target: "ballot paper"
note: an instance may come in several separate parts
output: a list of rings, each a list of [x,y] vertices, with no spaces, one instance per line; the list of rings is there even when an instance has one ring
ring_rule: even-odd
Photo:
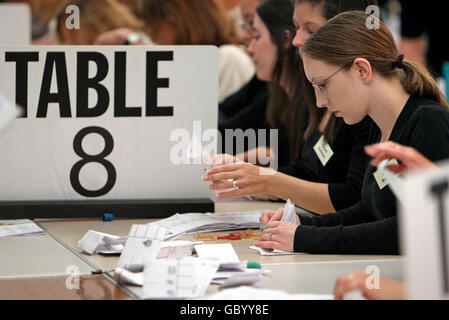
[[[204,259],[193,257],[185,257],[178,259],[160,260],[151,261],[145,265],[144,276],[143,299],[169,299],[190,298],[199,297],[204,295],[219,266],[219,262],[211,259]]]
[[[404,196],[403,192],[404,188],[403,185],[403,181],[398,174],[392,172],[386,167],[392,163],[392,160],[387,160],[382,161],[378,166],[378,169],[387,181],[391,190],[392,190],[396,197],[399,201],[403,202]],[[394,161],[395,164],[397,164],[397,161]]]
[[[223,244],[208,244],[196,245],[194,246],[197,253],[198,257],[203,258],[216,260],[220,263],[219,270],[232,270],[243,271],[242,266],[240,261],[231,243],[225,243]]]
[[[213,161],[209,153],[205,150],[204,150],[201,142],[199,138],[194,134],[191,140],[187,150],[187,154],[194,164],[201,164],[204,168],[205,170],[209,169],[213,167]]]
[[[190,241],[185,241],[177,240],[175,241],[165,241],[161,243],[161,247],[157,256],[157,258],[179,258],[185,256],[191,256],[194,248],[195,243]]]
[[[141,225],[133,224],[131,229],[118,263],[118,267],[134,272],[142,271],[145,264],[156,259],[160,249],[163,240],[166,235],[167,231],[165,228],[153,225]]]
[[[295,205],[288,199],[284,207],[284,211],[281,220],[282,221],[290,222],[291,223],[296,224],[297,220],[296,219],[296,212]]]
[[[0,237],[24,236],[29,235],[38,235],[45,234],[45,231],[41,228],[34,222],[31,220],[25,219],[20,220],[0,220]]]
[[[176,214],[168,218],[148,224],[166,228],[169,232],[164,240],[172,239],[182,234],[190,232],[210,232],[228,230],[236,230],[250,228],[259,228],[260,224],[259,219],[262,213],[268,210],[254,210],[256,211],[236,212],[206,213],[192,213]]]
[[[246,286],[241,286],[237,288],[226,289],[219,292],[208,297],[207,296],[207,300],[333,300],[334,298],[332,294],[292,294],[279,290],[263,289]]]
[[[20,109],[13,103],[5,98],[1,95],[0,96],[0,133],[8,127],[13,121],[18,116],[22,113],[21,109]]]
[[[261,248],[255,246],[251,246],[250,249],[252,249],[260,253],[260,255],[266,256],[270,256],[289,255],[298,255],[303,254],[305,253],[293,252],[288,252],[276,249],[274,249],[271,251],[265,250]]]
[[[117,254],[121,253],[124,247],[127,237],[120,237],[92,230],[89,230],[78,243],[77,247],[87,254],[101,253],[104,254]]]

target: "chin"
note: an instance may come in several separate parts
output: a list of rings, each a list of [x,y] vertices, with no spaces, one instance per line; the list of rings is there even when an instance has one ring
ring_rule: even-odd
[[[343,117],[344,122],[348,125],[354,125],[360,123],[364,118],[361,119],[357,119],[353,118]]]
[[[262,81],[267,81],[268,83],[271,79],[271,77],[269,77],[265,74],[264,74],[261,72],[257,71],[257,78]]]

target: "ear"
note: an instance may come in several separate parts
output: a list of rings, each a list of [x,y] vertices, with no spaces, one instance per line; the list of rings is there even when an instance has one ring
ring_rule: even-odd
[[[355,69],[357,73],[357,77],[365,83],[370,83],[372,79],[373,73],[371,65],[369,61],[363,58],[356,58],[354,61],[353,66]]]
[[[284,30],[284,48],[285,50],[289,49],[292,44],[293,36],[292,32],[289,30]]]

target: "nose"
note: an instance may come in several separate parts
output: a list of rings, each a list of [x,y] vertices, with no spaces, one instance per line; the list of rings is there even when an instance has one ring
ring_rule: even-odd
[[[296,47],[301,48],[304,44],[307,41],[308,37],[306,33],[301,30],[303,29],[298,29],[292,42],[292,44]]]
[[[252,38],[250,43],[249,44],[247,51],[249,55],[253,57],[255,53],[255,40],[256,39]]]
[[[327,108],[329,103],[328,99],[323,95],[325,94],[315,91],[316,101],[316,105],[319,109],[320,108],[326,107]]]

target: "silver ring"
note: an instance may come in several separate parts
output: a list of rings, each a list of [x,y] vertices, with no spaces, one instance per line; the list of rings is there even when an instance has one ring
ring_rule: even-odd
[[[234,180],[232,181],[233,185],[234,188],[239,189],[239,187],[236,180]]]
[[[271,229],[270,231],[269,238],[271,242],[273,234],[271,233]]]

